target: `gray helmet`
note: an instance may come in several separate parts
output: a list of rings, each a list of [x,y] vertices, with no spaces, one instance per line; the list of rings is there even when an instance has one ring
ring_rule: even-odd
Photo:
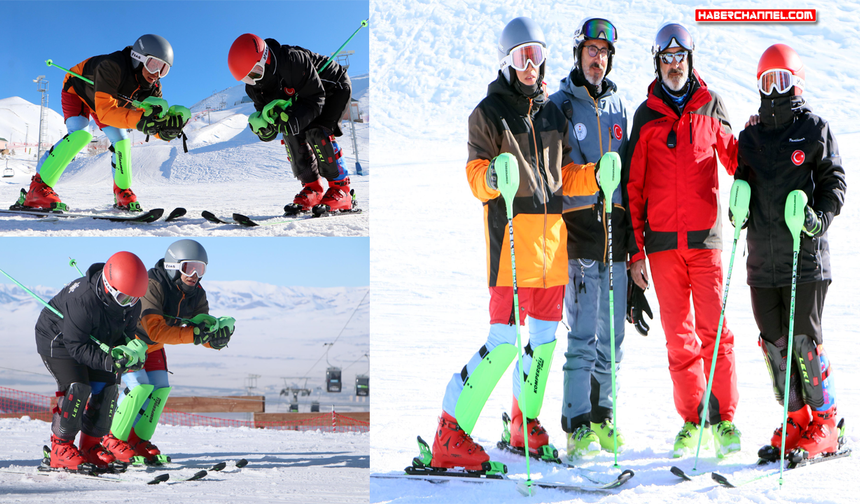
[[[162,60],[172,67],[174,59],[174,55],[172,47],[168,41],[159,35],[147,34],[137,39],[132,48],[133,51],[144,56],[153,56]],[[135,69],[140,66],[141,62],[133,59],[133,65]]]
[[[173,243],[168,248],[165,254],[164,260],[165,268],[169,277],[174,280],[179,278],[179,269],[181,261],[200,261],[208,265],[208,256],[206,251],[202,245],[195,241],[190,239],[184,239]]]
[[[531,42],[539,42],[545,49],[547,46],[546,39],[543,31],[540,26],[531,19],[526,17],[519,17],[510,21],[503,30],[497,45],[500,68],[510,83],[511,77],[505,70],[507,66],[504,60],[514,47]],[[544,77],[545,61],[541,65],[539,71],[539,80]]]

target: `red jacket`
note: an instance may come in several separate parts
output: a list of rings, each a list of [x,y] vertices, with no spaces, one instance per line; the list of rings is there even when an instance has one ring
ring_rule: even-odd
[[[647,100],[640,105],[634,117],[632,131],[627,151],[630,178],[627,186],[633,231],[638,252],[632,255],[631,263],[645,258],[645,254],[668,250],[705,249],[721,249],[721,228],[717,158],[730,175],[734,174],[737,164],[737,142],[732,134],[727,113],[720,96],[710,90],[694,70],[693,91],[684,108],[680,113],[657,80],[650,84]],[[675,131],[675,147],[668,147],[669,131]]]

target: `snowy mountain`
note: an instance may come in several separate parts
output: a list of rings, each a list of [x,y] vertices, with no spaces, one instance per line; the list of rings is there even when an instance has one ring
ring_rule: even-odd
[[[131,129],[133,188],[144,209],[185,207],[189,212],[182,220],[171,223],[160,222],[140,226],[89,220],[46,222],[34,218],[5,215],[0,218],[0,233],[10,236],[34,235],[146,235],[175,236],[179,235],[328,236],[369,236],[369,184],[366,176],[369,172],[368,75],[354,78],[364,123],[355,123],[355,144],[348,121],[341,124],[345,135],[338,139],[358,205],[365,212],[328,219],[303,220],[248,229],[212,224],[200,217],[203,209],[228,218],[236,211],[261,222],[283,216],[283,208],[302,188],[293,175],[282,141],[262,142],[248,128],[247,119],[254,110],[252,103],[242,103],[244,84],[234,86],[203,99],[192,107],[192,117],[185,129],[188,150],[186,154],[181,139],[165,142],[152,138],[148,140],[139,132]],[[113,203],[111,158],[104,135],[90,124],[95,137],[90,147],[69,164],[55,189],[72,211],[94,212],[108,211]],[[24,132],[29,124],[31,144],[38,133],[39,106],[16,97],[0,100],[0,137],[11,131],[14,140],[24,139]],[[35,170],[35,153],[25,153],[20,147],[3,163],[13,176],[0,178],[0,209],[14,203],[21,189],[27,187]],[[54,142],[66,133],[61,116],[52,112],[49,138]],[[356,174],[360,166],[363,175]]]
[[[766,47],[781,41],[797,49],[806,66],[806,97],[815,112],[827,119],[838,141],[850,187],[852,168],[860,163],[860,134],[855,126],[860,109],[855,90],[860,82],[858,4],[809,0],[801,7],[818,10],[818,23],[695,23],[695,8],[720,6],[686,0],[666,2],[549,2],[428,0],[407,2],[379,1],[371,3],[372,90],[374,99],[374,194],[378,194],[371,245],[371,273],[374,297],[371,318],[374,368],[386,371],[375,375],[375,390],[386,400],[373,402],[371,473],[398,473],[418,454],[417,434],[429,442],[439,421],[446,384],[488,337],[487,265],[481,203],[471,193],[465,175],[468,117],[496,76],[498,65],[496,42],[506,22],[518,16],[530,16],[542,27],[550,45],[545,82],[552,93],[573,66],[571,46],[575,28],[583,17],[606,17],[618,27],[620,39],[609,78],[616,83],[631,119],[654,75],[650,46],[660,24],[677,20],[689,27],[697,44],[693,63],[709,86],[723,97],[736,135],[759,106],[754,74],[759,57]],[[697,468],[702,477],[682,484],[668,469],[674,464],[691,473],[694,458],[672,459],[673,438],[684,423],[675,410],[658,304],[652,288],[647,295],[655,316],[646,338],[625,323],[624,357],[619,376],[617,424],[627,443],[615,469],[612,453],[578,463],[585,473],[532,461],[530,476],[552,482],[584,482],[584,475],[609,480],[622,469],[632,469],[637,476],[611,496],[540,490],[529,502],[611,502],[615,503],[712,502],[855,502],[860,486],[856,456],[787,474],[781,491],[776,477],[768,477],[733,491],[716,486],[707,473],[716,470],[740,480],[774,471],[776,466],[756,468],[757,448],[767,443],[782,417],[761,352],[746,283],[745,234],[737,248],[725,322],[733,332],[740,399],[734,421],[742,432],[742,453],[722,460],[703,448]],[[858,390],[860,353],[856,315],[860,305],[852,288],[860,283],[857,261],[860,211],[851,187],[845,205],[829,231],[833,277],[823,318],[825,346],[833,364],[840,418],[845,416],[849,446],[860,441],[853,419],[860,417]],[[439,484],[371,478],[371,503],[522,502],[513,486],[459,482]],[[511,367],[497,385],[471,434],[493,458],[506,464],[511,477],[526,478],[526,461],[494,447],[502,432],[501,413],[511,409]],[[540,417],[552,443],[563,452],[567,441],[560,425],[566,328],[561,323],[555,335],[558,341]],[[723,218],[723,265],[729,265],[733,230]],[[719,182],[724,211],[732,178],[722,171]],[[771,2],[753,1],[744,8],[774,8]]]

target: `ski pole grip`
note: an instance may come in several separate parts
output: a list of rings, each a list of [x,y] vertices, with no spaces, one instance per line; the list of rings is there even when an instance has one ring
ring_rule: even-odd
[[[806,193],[801,190],[793,190],[787,197],[785,209],[785,222],[791,233],[793,240],[793,250],[798,251],[800,247],[800,236],[803,226],[805,218],[805,210],[808,200]]]
[[[615,152],[607,152],[601,158],[599,162],[598,173],[601,191],[604,193],[604,204],[607,212],[611,213],[613,195],[620,182],[621,166],[620,156]]]
[[[509,219],[513,218],[513,201],[519,187],[520,179],[518,164],[516,157],[510,153],[503,153],[493,159],[492,163],[497,175],[497,180],[498,188],[502,195],[505,201],[507,209],[507,216]]]
[[[732,218],[735,229],[735,240],[739,237],[743,221],[748,217],[751,194],[751,190],[747,181],[738,179],[733,182],[730,193],[730,209],[732,213]]]

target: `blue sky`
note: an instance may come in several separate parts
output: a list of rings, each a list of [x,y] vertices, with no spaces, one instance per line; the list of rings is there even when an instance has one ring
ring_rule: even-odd
[[[227,64],[227,54],[234,40],[243,33],[254,33],[264,38],[274,38],[282,44],[297,45],[324,55],[330,55],[343,44],[369,15],[369,0],[331,1],[121,1],[0,1],[4,55],[0,64],[0,98],[18,96],[32,103],[40,103],[41,97],[33,80],[44,74],[49,82],[49,107],[62,115],[60,96],[64,72],[44,65],[47,58],[67,69],[92,56],[110,53],[131,45],[143,34],[151,33],[163,36],[173,45],[175,60],[169,74],[163,80],[164,98],[170,103],[189,107],[214,93],[239,84],[230,74]],[[343,50],[355,52],[349,58],[351,76],[369,73],[369,28],[363,28]]]
[[[347,238],[325,237],[294,237],[193,238],[203,245],[209,257],[209,266],[203,281],[252,280],[279,286],[331,287],[369,286],[369,239],[365,237]],[[103,262],[115,252],[126,250],[137,254],[149,269],[163,257],[169,245],[181,238],[142,237],[122,238],[82,237],[78,238],[47,237],[39,238],[20,238],[0,237],[0,268],[26,286],[40,285],[59,288],[80,275],[69,264],[69,257],[74,258],[83,272],[92,263]],[[14,284],[4,276],[0,275],[0,283]]]

